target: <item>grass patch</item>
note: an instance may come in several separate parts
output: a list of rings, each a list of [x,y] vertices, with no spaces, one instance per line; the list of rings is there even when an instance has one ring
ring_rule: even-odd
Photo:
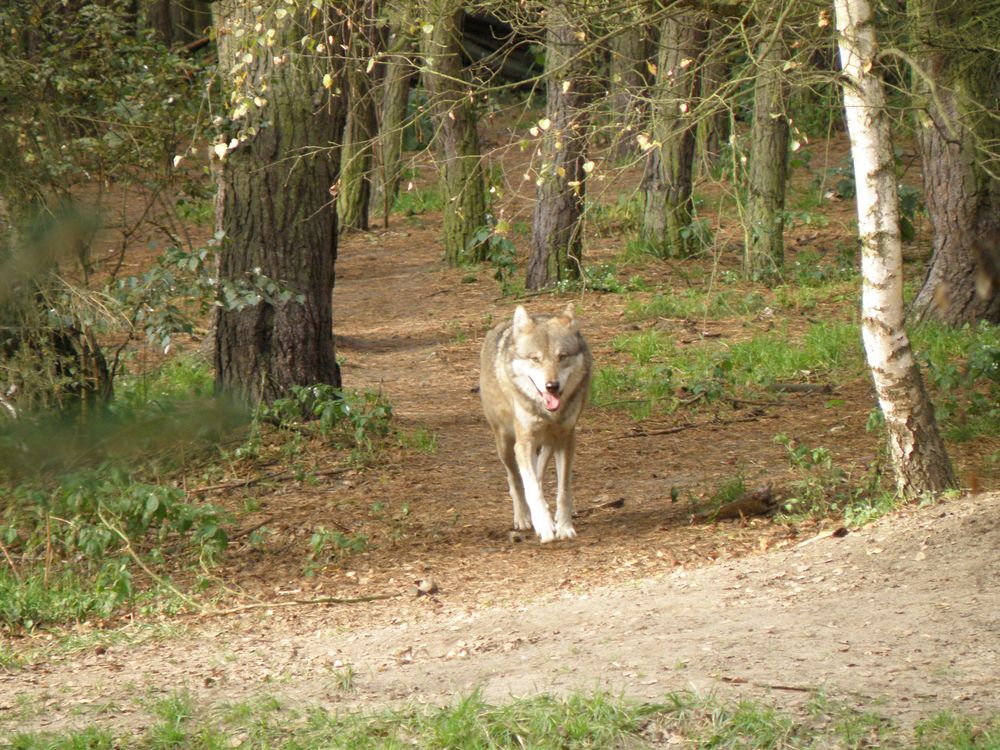
[[[131,578],[126,569],[122,570],[119,564],[111,560],[97,574],[88,576],[69,569],[47,574],[43,568],[37,568],[14,575],[10,569],[0,569],[0,625],[10,630],[21,629],[28,631],[54,623],[79,622],[92,618],[108,617],[131,593]]]
[[[723,397],[756,392],[776,382],[821,380],[829,378],[841,379],[858,375],[863,371],[864,363],[859,331],[856,324],[835,322],[814,323],[800,336],[794,337],[786,331],[760,333],[748,340],[729,344],[718,342],[696,347],[678,347],[668,335],[655,330],[619,336],[611,343],[615,351],[628,355],[630,361],[622,365],[598,367],[593,380],[591,396],[595,406],[626,407],[635,418],[644,418],[654,411],[667,412],[674,410],[684,397],[702,396],[709,401]]]
[[[125,373],[115,380],[115,398],[112,404],[113,409],[119,411],[135,410],[155,404],[192,398],[206,398],[214,394],[214,374],[210,364],[200,357],[188,355],[181,355],[170,358],[159,367],[135,373]]]
[[[408,216],[416,216],[431,212],[443,211],[445,201],[443,195],[438,187],[415,188],[401,190],[397,195],[393,203],[392,212]]]
[[[860,712],[817,696],[802,715],[787,714],[770,705],[749,701],[735,702],[685,693],[670,694],[663,704],[642,704],[604,693],[578,694],[563,698],[544,695],[492,705],[475,692],[442,708],[416,708],[359,713],[335,713],[313,708],[294,710],[269,697],[210,711],[200,710],[186,693],[180,693],[152,704],[153,723],[139,735],[111,733],[94,727],[70,732],[13,735],[9,746],[18,750],[52,750],[121,748],[213,750],[242,746],[265,750],[399,750],[416,747],[432,750],[481,750],[505,748],[532,748],[538,750],[644,749],[678,745],[686,748],[796,750],[804,748],[853,750],[866,747],[954,750],[993,750],[1000,746],[1000,717],[976,719],[944,713],[918,723],[913,731],[903,731],[875,712]]]
[[[766,307],[766,299],[760,292],[726,288],[711,293],[698,289],[688,289],[676,294],[672,293],[659,293],[646,300],[630,300],[626,306],[626,315],[630,320],[644,320],[657,318],[676,319],[713,319],[750,316],[756,315]]]

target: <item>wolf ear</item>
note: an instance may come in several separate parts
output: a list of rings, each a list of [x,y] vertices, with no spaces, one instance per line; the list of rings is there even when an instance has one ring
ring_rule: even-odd
[[[513,319],[513,331],[515,335],[526,333],[533,327],[534,322],[523,306],[519,305],[515,311]]]
[[[575,321],[575,308],[574,303],[570,302],[567,305],[563,313],[563,317],[567,320],[568,323],[573,324]]]

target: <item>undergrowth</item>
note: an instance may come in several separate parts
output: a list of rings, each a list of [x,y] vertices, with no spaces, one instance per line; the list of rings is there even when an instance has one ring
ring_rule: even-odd
[[[346,466],[371,462],[394,437],[391,406],[376,392],[355,393],[321,385],[296,388],[249,420],[209,396],[212,380],[204,363],[179,357],[156,370],[121,378],[118,396],[106,411],[68,421],[43,415],[29,415],[0,424],[0,451],[4,459],[0,473],[0,492],[6,498],[0,510],[0,631],[14,634],[76,622],[107,619],[126,608],[135,609],[146,592],[157,590],[161,609],[193,601],[170,582],[170,572],[193,567],[208,572],[226,552],[234,518],[222,508],[184,490],[189,477],[212,475],[221,464],[257,456],[264,433],[291,458],[301,451],[302,440],[316,438],[343,454]],[[339,540],[319,529],[304,556],[314,564],[329,562],[331,553],[351,554],[366,548],[364,539]],[[417,449],[433,450],[434,436],[417,431],[406,440]],[[227,452],[219,445],[235,438],[240,441],[240,448]]]

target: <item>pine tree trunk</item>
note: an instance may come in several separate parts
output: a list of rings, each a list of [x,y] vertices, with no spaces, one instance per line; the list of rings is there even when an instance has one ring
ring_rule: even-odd
[[[486,240],[476,242],[475,235],[486,223],[485,191],[475,107],[462,65],[460,41],[463,14],[461,2],[454,0],[429,0],[428,11],[431,29],[421,34],[421,50],[425,63],[422,78],[435,131],[434,145],[441,174],[441,187],[445,203],[443,219],[443,242],[447,261],[452,265],[486,260]]]
[[[933,408],[926,391],[904,327],[902,285],[902,254],[895,169],[883,89],[874,58],[877,50],[872,12],[868,0],[834,0],[842,66],[844,102],[856,178],[859,233],[862,245],[862,332],[866,353],[889,437],[889,446],[899,492],[905,497],[952,488],[957,484],[946,450],[938,432]]]
[[[374,0],[363,0],[351,11],[352,21],[349,26],[348,57],[346,64],[346,75],[349,107],[341,151],[340,189],[337,206],[340,232],[350,228],[367,232],[369,226],[369,208],[372,192],[373,146],[377,131],[372,71],[376,52],[375,35],[377,11]]]
[[[695,106],[698,63],[706,41],[706,24],[704,18],[694,12],[685,12],[666,18],[661,28],[657,75],[652,97],[653,109],[651,120],[652,146],[648,151],[643,180],[644,202],[642,237],[652,250],[662,256],[687,257],[698,249],[690,228],[694,215],[692,195],[696,127],[691,113]]]
[[[318,40],[342,38],[342,30],[326,13],[310,14],[311,6],[287,14],[271,50],[239,42],[254,37],[250,32],[237,37],[239,27],[251,32],[258,21],[251,7],[239,0],[220,0],[216,6],[220,69],[229,72],[249,53],[254,57],[247,67],[247,80],[268,100],[263,108],[251,108],[242,120],[244,142],[226,154],[219,173],[218,221],[225,234],[220,250],[221,305],[217,312],[215,359],[217,388],[251,405],[283,396],[290,386],[321,383],[340,386],[332,329],[332,295],[337,247],[337,215],[329,196],[337,181],[346,102],[343,97],[342,60],[303,51],[300,40],[304,33]],[[324,89],[323,75],[330,72],[333,85]],[[253,302],[257,302],[243,306],[233,298]]]
[[[375,152],[376,164],[370,212],[383,217],[384,226],[388,226],[388,217],[399,190],[400,181],[403,172],[402,157],[410,87],[417,70],[412,59],[416,41],[405,28],[406,19],[394,26],[388,45],[388,54],[380,87],[379,98],[381,103]]]
[[[786,112],[788,96],[788,85],[782,71],[787,52],[779,35],[762,41],[759,47],[758,67],[755,83],[754,110],[751,134],[747,214],[745,232],[744,275],[751,279],[763,279],[775,275],[783,266],[783,239],[785,194],[788,158],[789,126]]]
[[[535,291],[560,280],[579,277],[582,273],[582,224],[586,179],[584,170],[589,119],[586,107],[590,99],[587,80],[588,66],[584,54],[579,11],[563,1],[549,4],[546,14],[546,118],[549,127],[542,129],[541,162],[537,179],[536,201],[533,213],[531,249],[528,261],[526,287]]]
[[[981,12],[985,17],[988,4],[995,8],[995,2],[973,2],[960,5],[940,0],[909,0],[908,9],[916,32],[920,65],[933,83],[933,91],[924,77],[915,76],[918,100],[922,99],[925,110],[918,113],[917,131],[923,166],[924,201],[933,227],[933,257],[926,279],[911,308],[916,319],[932,317],[954,325],[981,319],[1000,324],[1000,289],[992,271],[1000,240],[1000,159],[988,144],[1000,143],[1000,75],[997,52],[977,49],[955,50],[951,44],[960,41],[960,27]],[[977,280],[982,286],[977,294]]]
[[[610,52],[609,67],[609,92],[608,103],[610,112],[611,134],[610,159],[623,160],[636,153],[635,137],[645,118],[647,91],[646,73],[652,47],[646,25],[637,15],[646,9],[640,6],[634,9],[637,14],[628,13],[623,20],[625,27],[609,41]]]
[[[702,103],[709,103],[710,108],[707,114],[699,118],[696,133],[697,172],[702,175],[710,175],[721,157],[724,144],[728,142],[731,129],[731,105],[720,96],[720,89],[728,79],[730,66],[730,45],[726,43],[727,28],[721,21],[713,20],[709,23],[706,46],[708,51],[702,64],[699,79],[699,95]]]

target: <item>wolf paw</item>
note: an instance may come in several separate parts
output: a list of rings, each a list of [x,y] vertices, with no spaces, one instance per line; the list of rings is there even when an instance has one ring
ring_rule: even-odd
[[[556,526],[556,537],[559,539],[570,539],[576,537],[577,534],[571,522],[561,522],[557,521]]]
[[[545,519],[533,524],[536,533],[540,539],[540,543],[546,543],[555,540],[556,536],[556,531],[551,519]]]
[[[532,525],[530,518],[524,517],[519,517],[515,515],[513,523],[513,529],[520,531],[524,531],[532,529]]]

